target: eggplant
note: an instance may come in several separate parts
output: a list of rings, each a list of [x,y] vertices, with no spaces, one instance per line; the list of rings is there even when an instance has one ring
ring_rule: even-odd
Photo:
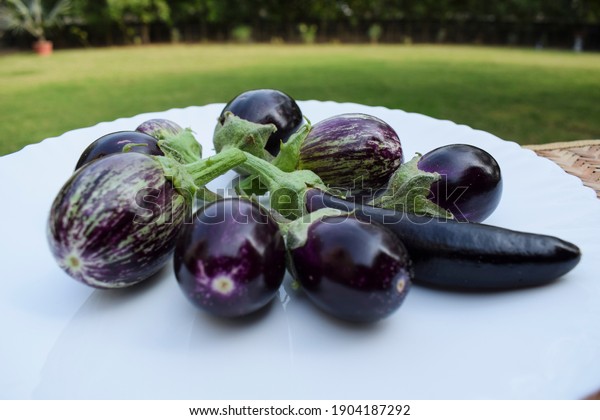
[[[405,245],[412,260],[414,269],[414,283],[455,290],[502,290],[538,286],[549,284],[572,270],[581,259],[580,249],[574,244],[552,236],[521,232],[478,223],[465,223],[450,219],[422,216],[364,205],[338,198],[317,189],[310,189],[304,199],[309,212],[328,207],[354,213],[359,219],[380,223],[396,235]]]
[[[334,188],[348,190],[352,196],[371,195],[385,185],[391,176],[404,161],[401,141],[393,128],[379,118],[364,114],[354,113],[334,116],[319,122],[314,125],[300,147],[298,168],[314,171],[327,186]]]
[[[378,321],[390,315],[400,307],[410,288],[412,276],[411,261],[403,244],[394,234],[377,223],[368,223],[348,214],[326,215],[309,221],[297,220],[288,232],[288,247],[294,275],[311,301],[319,308],[333,316],[351,322],[373,322]],[[296,234],[295,226],[301,226],[301,232]]]
[[[169,259],[172,254],[176,239],[190,208],[194,196],[209,181],[242,162],[245,158],[241,151],[232,150],[193,164],[182,165],[164,156],[150,156],[139,153],[116,153],[88,163],[75,172],[61,189],[52,204],[47,224],[47,237],[51,251],[59,266],[74,279],[95,288],[120,288],[130,286],[148,278],[160,269]]]
[[[186,200],[165,177],[162,166],[150,157],[136,152],[111,155],[92,162],[83,167],[70,178],[60,191],[52,205],[48,222],[47,235],[51,250],[60,267],[76,280],[95,288],[123,288],[137,283],[156,273],[169,259],[187,212]]]
[[[177,242],[174,255],[174,265],[177,281],[183,293],[193,305],[214,315],[224,317],[239,317],[256,311],[268,304],[274,297],[282,283],[285,272],[285,246],[283,237],[277,225],[266,210],[259,205],[250,201],[236,198],[218,201],[198,210],[191,224],[187,224]]]
[[[97,159],[116,153],[135,152],[153,156],[166,156],[182,164],[188,164],[195,163],[201,160],[202,152],[201,146],[192,133],[190,129],[182,129],[167,135],[163,128],[163,136],[155,137],[139,131],[120,131],[107,134],[97,139],[87,146],[76,165],[76,170],[88,163]],[[169,120],[149,120],[141,125],[147,127],[148,131],[161,121],[167,121],[161,126],[165,127]]]
[[[155,119],[150,119],[145,121],[138,126],[135,131],[144,133],[149,135],[159,140],[163,140],[176,135],[180,134],[184,129],[176,123],[170,120],[166,119],[157,118]]]
[[[161,156],[164,154],[158,145],[158,140],[150,135],[136,131],[120,131],[107,134],[97,139],[87,146],[87,147],[82,153],[75,167],[76,170],[90,162],[108,155],[130,151],[148,155]]]
[[[272,124],[276,130],[270,134],[264,147],[271,155],[276,156],[279,151],[281,142],[286,142],[293,133],[302,125],[303,119],[302,113],[300,108],[292,97],[285,93],[278,90],[270,89],[260,89],[258,90],[252,90],[241,93],[228,102],[221,112],[214,132],[218,131],[225,121],[225,115],[229,112],[242,119],[255,123],[264,125]]]
[[[437,148],[421,156],[417,164],[418,169],[424,171],[441,175],[441,179],[431,184],[428,199],[442,208],[452,213],[455,219],[461,221],[480,222],[486,219],[497,207],[500,201],[502,193],[502,179],[500,167],[494,157],[481,148],[465,144],[452,144]]]

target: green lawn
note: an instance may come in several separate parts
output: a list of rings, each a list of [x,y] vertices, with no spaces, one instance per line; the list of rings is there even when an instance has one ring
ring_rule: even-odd
[[[567,51],[540,51],[516,49],[450,46],[292,45],[186,45],[170,46],[158,46],[57,51],[51,57],[38,57],[30,53],[0,55],[0,154],[7,154],[27,145],[69,130],[140,113],[226,101],[241,91],[254,88],[269,87],[284,90],[297,99],[348,101],[403,109],[469,125],[524,144],[594,138],[600,138],[600,54],[577,54]]]

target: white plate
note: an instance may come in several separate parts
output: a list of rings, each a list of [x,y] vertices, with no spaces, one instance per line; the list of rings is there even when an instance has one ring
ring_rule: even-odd
[[[309,101],[298,103],[312,122],[343,112],[364,112],[380,117],[394,127],[402,140],[407,157],[445,144],[462,142],[479,145],[498,159],[504,174],[504,194],[499,207],[486,222],[502,226],[559,236],[582,247],[582,262],[561,280],[547,287],[494,294],[460,294],[413,287],[400,311],[376,325],[355,327],[339,323],[315,309],[300,293],[282,288],[278,299],[264,313],[239,322],[222,321],[198,311],[183,298],[169,266],[155,279],[132,289],[113,291],[93,290],[67,277],[51,258],[45,238],[46,217],[53,198],[70,174],[82,150],[93,140],[112,131],[133,129],[146,119],[162,116],[194,130],[208,154],[214,125],[223,103],[144,114],[69,132],[1,158],[2,200],[0,219],[2,265],[0,269],[0,398],[10,399],[458,399],[578,399],[600,389],[600,260],[600,203],[593,192],[551,162],[488,133],[417,114],[355,104]],[[231,179],[231,173],[212,183],[212,187],[226,185]]]

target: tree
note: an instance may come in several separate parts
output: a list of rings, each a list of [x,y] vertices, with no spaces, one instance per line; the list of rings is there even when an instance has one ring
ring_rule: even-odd
[[[150,43],[150,24],[157,22],[169,22],[170,18],[170,8],[167,0],[107,0],[107,4],[109,16],[116,22],[117,22],[127,37],[130,35],[127,33],[128,25],[133,22],[141,24],[141,32],[140,36],[143,43]]]
[[[33,36],[37,41],[34,47],[40,54],[49,54],[52,50],[52,43],[46,40],[47,31],[62,24],[64,16],[69,12],[71,5],[70,0],[59,0],[49,9],[45,7],[41,0],[31,0],[27,2],[20,0],[5,0],[0,6],[0,29],[17,32],[26,32]]]

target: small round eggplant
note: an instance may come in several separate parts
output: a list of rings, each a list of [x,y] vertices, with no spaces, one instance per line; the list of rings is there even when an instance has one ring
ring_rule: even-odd
[[[77,163],[75,169],[78,169],[87,163],[105,156],[117,153],[122,153],[127,145],[130,151],[148,155],[163,156],[163,153],[159,147],[157,139],[147,134],[136,131],[120,131],[118,132],[110,133],[99,138],[93,142],[84,150]]]
[[[303,119],[301,110],[293,98],[281,91],[270,89],[260,89],[243,92],[231,100],[224,108],[219,117],[219,123],[223,125],[226,112],[230,112],[238,117],[251,122],[261,124],[274,124],[277,130],[270,135],[265,148],[271,155],[276,156],[279,151],[281,141],[286,142],[293,133],[302,125]]]
[[[354,113],[338,115],[319,122],[314,125],[301,146],[299,160],[299,169],[307,169],[313,171],[330,187],[349,190],[351,195],[358,196],[370,195],[385,185],[393,173],[403,162],[403,154],[401,142],[397,134],[392,127],[380,119],[370,115]]]
[[[285,272],[285,247],[283,238],[277,225],[268,213],[259,205],[244,199],[228,199],[215,202],[197,211],[192,224],[187,224],[176,245],[174,257],[174,267],[177,280],[182,291],[192,304],[214,315],[225,317],[239,317],[255,311],[265,306],[273,299],[283,280]]]
[[[144,122],[137,127],[135,131],[144,133],[149,135],[159,140],[163,140],[173,136],[177,135],[183,131],[183,128],[176,123],[170,120],[157,118],[158,119],[150,119]]]
[[[373,322],[388,316],[400,307],[411,285],[412,273],[412,265],[404,245],[390,232],[383,226],[376,223],[367,223],[347,214],[338,216],[326,216],[309,224],[304,242],[290,247],[290,254],[296,277],[310,299],[316,306],[334,316],[351,322]]]
[[[92,162],[76,171],[62,188],[52,204],[47,226],[47,236],[51,251],[61,268],[78,281],[97,288],[120,288],[129,286],[146,279],[159,270],[170,258],[188,208],[188,202],[165,177],[163,167],[153,158],[140,153],[117,153]]]
[[[480,222],[486,219],[498,206],[502,193],[502,180],[500,168],[496,160],[487,152],[477,147],[465,144],[452,144],[437,148],[425,154],[419,159],[417,166],[420,170],[431,173],[436,172],[441,175],[441,179],[433,183],[430,188],[429,200],[451,213],[459,221]]]

